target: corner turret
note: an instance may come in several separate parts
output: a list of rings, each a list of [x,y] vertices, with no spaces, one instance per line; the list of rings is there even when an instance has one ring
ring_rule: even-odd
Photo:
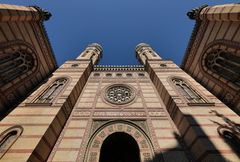
[[[93,64],[95,65],[99,61],[102,56],[103,48],[97,43],[92,43],[90,44],[89,44],[86,48],[79,56],[78,58],[77,56],[77,60],[84,60],[91,59]]]
[[[146,60],[159,60],[163,59],[151,48],[151,46],[145,43],[141,43],[137,45],[135,49],[136,55],[136,56],[140,62],[144,65],[146,64]]]

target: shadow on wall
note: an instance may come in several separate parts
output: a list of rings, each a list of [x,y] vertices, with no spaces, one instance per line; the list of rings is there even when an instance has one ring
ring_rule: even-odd
[[[186,137],[186,134],[182,136],[181,136],[176,133],[174,133],[175,138],[178,141],[179,145],[174,148],[169,149],[161,153],[155,155],[155,157],[147,162],[183,162],[187,161],[192,162],[198,161],[221,162],[229,162],[229,160],[225,158],[221,155],[219,151],[211,141],[204,131],[198,124],[196,120],[190,115],[187,115],[188,120],[192,120],[190,121],[194,123],[194,126],[190,127],[192,128],[194,132],[198,132],[199,137],[197,137],[189,143],[188,140],[189,137]],[[216,130],[219,134],[221,138],[223,138],[225,142],[229,145],[239,158],[240,156],[240,124],[238,124],[232,121],[228,118],[226,117],[214,110],[213,110],[209,113],[213,113],[217,116],[220,117],[224,120],[226,124],[221,124],[217,122],[210,120],[214,123],[219,125],[218,129]],[[186,159],[182,158],[179,156],[174,156],[174,152],[178,151],[183,151],[181,152],[186,154],[184,155],[188,158]],[[201,139],[205,142],[197,146],[197,149],[193,148],[194,144],[199,140],[197,139]],[[201,148],[205,148],[205,152],[200,153]],[[213,155],[211,158],[210,156],[206,159],[207,155]],[[183,141],[187,141],[186,143]],[[194,152],[195,149],[195,154]]]
[[[164,151],[164,152],[157,154],[155,154],[154,158],[146,162],[187,162],[185,161],[193,162],[195,161],[193,155],[191,154],[186,146],[186,145],[181,137],[175,132],[173,133],[176,140],[178,141],[179,145],[178,145],[174,148],[169,149]],[[180,154],[175,154],[178,152],[180,152]],[[184,153],[185,157],[184,157],[180,155],[183,155]],[[174,154],[176,155],[178,156],[174,156]]]
[[[217,130],[219,134],[224,140],[232,149],[240,159],[240,124],[238,124],[226,117],[222,114],[219,113],[215,110],[213,110],[209,113],[213,113],[217,116],[221,118],[225,121],[226,124],[222,124],[218,122],[214,121],[211,121],[214,123],[220,126],[218,128]]]

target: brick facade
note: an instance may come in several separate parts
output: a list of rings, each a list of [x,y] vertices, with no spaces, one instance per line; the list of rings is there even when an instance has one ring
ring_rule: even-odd
[[[127,137],[126,141],[135,141],[130,144],[137,147],[136,155],[141,162],[176,161],[240,161],[235,149],[230,140],[225,138],[225,133],[230,133],[235,141],[239,136],[239,116],[223,103],[203,86],[196,81],[188,74],[171,61],[162,59],[148,44],[142,43],[136,46],[136,55],[142,65],[96,65],[102,56],[103,50],[99,44],[95,43],[89,45],[76,59],[67,61],[62,65],[22,102],[0,122],[0,143],[4,143],[0,148],[0,161],[29,161],[40,162],[44,161],[55,162],[63,161],[68,162],[81,161],[88,162],[101,162],[106,141],[111,141],[116,134]],[[12,14],[12,18],[7,17],[0,21],[18,20],[26,21],[30,18]],[[42,14],[33,16],[37,10],[30,7],[23,7],[25,13],[31,10],[33,18],[37,20],[41,18]],[[63,78],[63,83],[57,85],[55,82]],[[174,80],[181,81],[182,89]],[[44,59],[41,53],[37,53],[37,57]],[[7,6],[8,10],[19,6]],[[185,60],[188,67],[190,57]],[[37,43],[34,47],[38,47],[41,43]]]

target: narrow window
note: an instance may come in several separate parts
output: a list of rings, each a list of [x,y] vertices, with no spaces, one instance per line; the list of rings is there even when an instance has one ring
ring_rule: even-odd
[[[34,60],[31,54],[27,53],[27,52],[22,50],[18,50],[17,52],[0,57],[0,85],[10,82],[20,76],[26,73],[32,69],[34,65]]]
[[[128,77],[132,77],[132,74],[131,73],[127,73],[126,76]]]
[[[87,50],[85,51],[84,52],[81,57],[85,57],[88,52],[89,54],[89,51]]]
[[[95,73],[94,72],[93,76],[97,77],[101,75],[99,73]]]
[[[163,68],[167,66],[166,64],[160,64],[160,67]]]
[[[176,78],[172,79],[172,81],[178,90],[179,93],[186,98],[188,102],[193,103],[205,103],[206,101],[195,91],[189,86],[186,82],[179,78]]]
[[[237,56],[232,54],[232,53],[219,49],[215,50],[214,50],[208,53],[205,59],[205,61],[206,67],[214,73],[215,73],[229,81],[240,86],[240,57]]]
[[[156,53],[155,55],[154,52],[153,53],[150,49],[149,52],[153,57],[156,57]]]
[[[121,73],[117,73],[116,75],[117,77],[121,77],[123,75]]]
[[[13,144],[21,134],[23,130],[24,129],[20,126],[14,126],[6,130],[2,133],[0,135],[0,159],[2,158],[7,151]]]
[[[74,67],[78,67],[80,65],[78,64],[73,64],[70,66]]]
[[[44,93],[37,98],[37,100],[35,100],[35,103],[51,103],[53,100],[59,93],[63,88],[67,81],[67,79],[65,78],[59,78],[61,79],[57,79]]]
[[[107,77],[111,77],[113,75],[111,73],[107,73],[106,76]]]

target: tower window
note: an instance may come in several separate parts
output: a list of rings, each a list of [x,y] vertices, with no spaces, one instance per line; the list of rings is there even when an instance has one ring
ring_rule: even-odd
[[[175,78],[173,79],[172,80],[172,81],[176,87],[178,91],[180,94],[181,95],[190,103],[206,103],[206,101],[194,90],[183,80],[179,78]]]
[[[14,126],[6,130],[1,134],[0,135],[0,159],[2,158],[7,151],[14,143],[17,139],[22,133],[23,129],[21,126]]]
[[[58,95],[65,85],[67,81],[67,79],[65,78],[59,78],[61,79],[57,79],[55,82],[54,81],[51,85],[42,95],[35,100],[35,103],[51,103],[56,96]]]
[[[80,65],[78,64],[72,64],[72,67],[78,67]]]
[[[164,68],[164,67],[168,66],[165,64],[160,64],[160,67]]]

